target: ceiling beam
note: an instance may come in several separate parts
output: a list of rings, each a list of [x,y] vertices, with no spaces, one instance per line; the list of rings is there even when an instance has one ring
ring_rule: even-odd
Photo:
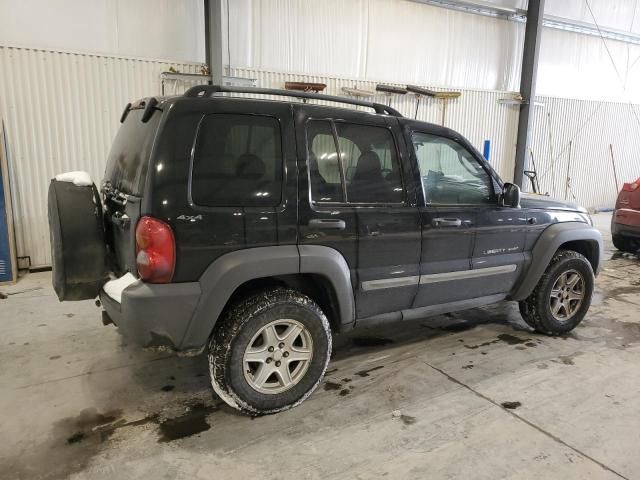
[[[528,11],[521,9],[502,7],[478,0],[412,0],[414,2],[466,13],[502,19],[526,24]],[[640,35],[630,32],[612,28],[600,26],[600,32],[594,24],[552,15],[544,15],[542,25],[544,27],[577,33],[590,36],[618,41],[636,45],[640,45]]]

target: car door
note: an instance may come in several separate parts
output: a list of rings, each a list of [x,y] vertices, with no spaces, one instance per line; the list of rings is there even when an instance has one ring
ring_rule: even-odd
[[[440,129],[436,131],[415,130],[410,133],[423,194],[423,203],[420,207],[423,231],[420,285],[414,307],[423,307],[456,302],[481,297],[482,285],[492,271],[475,271],[472,264],[479,219],[483,219],[488,209],[498,205],[490,171],[450,131]]]
[[[389,123],[386,117],[353,111],[339,110],[339,119],[334,109],[308,106],[296,107],[299,152],[303,152],[300,168],[300,243],[330,246],[342,253],[350,268],[356,303],[356,317],[360,319],[410,308],[418,288],[421,233],[419,216],[415,203],[409,203],[402,162],[406,161],[397,123]]]
[[[525,261],[525,246],[527,230],[527,219],[524,211],[518,208],[494,205],[478,211],[476,235],[472,259],[472,271],[485,274],[478,277],[477,283],[474,288],[475,295],[479,297],[509,293],[521,274]],[[486,281],[488,276],[492,277],[490,281]]]

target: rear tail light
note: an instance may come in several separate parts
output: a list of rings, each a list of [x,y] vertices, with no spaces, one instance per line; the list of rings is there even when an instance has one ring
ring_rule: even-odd
[[[170,226],[164,222],[148,216],[144,216],[138,222],[135,233],[136,243],[136,262],[139,276],[143,280],[150,283],[169,283],[172,279],[175,266],[175,241],[173,232]]]
[[[639,179],[632,183],[625,183],[623,186],[623,191],[627,191],[632,192],[636,190],[640,187],[640,177]]]

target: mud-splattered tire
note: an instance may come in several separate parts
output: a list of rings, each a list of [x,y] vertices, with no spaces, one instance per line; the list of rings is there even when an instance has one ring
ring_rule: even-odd
[[[634,253],[638,252],[640,249],[640,242],[636,240],[627,238],[617,235],[612,235],[612,241],[616,249],[617,249],[623,252]]]
[[[592,267],[588,260],[582,255],[576,252],[567,250],[559,250],[554,256],[538,283],[529,297],[519,303],[520,312],[526,323],[540,333],[551,335],[559,335],[567,333],[576,327],[584,318],[590,306],[594,287],[594,275]],[[582,282],[582,288],[573,291],[569,285],[573,281],[579,277],[578,282]],[[561,307],[559,311],[555,313],[552,311],[556,306],[559,298],[567,307]],[[577,296],[582,295],[580,303],[576,300],[570,299]],[[566,318],[560,318],[563,312]]]
[[[209,368],[213,389],[228,405],[250,415],[260,415],[276,413],[296,406],[306,399],[318,386],[326,370],[331,354],[332,338],[328,320],[317,304],[308,296],[287,288],[274,288],[254,294],[230,307],[218,323],[209,344]]]

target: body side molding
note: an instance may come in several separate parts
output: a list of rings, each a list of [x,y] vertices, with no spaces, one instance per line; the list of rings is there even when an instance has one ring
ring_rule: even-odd
[[[433,274],[427,274],[416,276],[399,277],[386,279],[372,280],[362,282],[362,290],[367,291],[398,287],[436,283],[451,281],[512,273],[517,270],[517,265],[511,264],[509,265],[481,268],[469,270],[456,271]]]

